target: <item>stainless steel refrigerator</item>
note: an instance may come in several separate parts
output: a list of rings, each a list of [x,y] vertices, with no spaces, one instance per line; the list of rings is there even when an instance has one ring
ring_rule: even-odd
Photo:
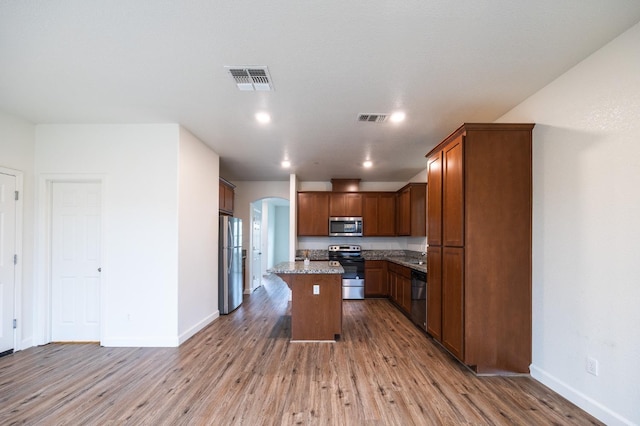
[[[219,219],[219,277],[218,281],[219,285],[218,293],[220,314],[229,314],[241,304],[243,299],[242,244],[242,223],[241,219],[222,215]]]

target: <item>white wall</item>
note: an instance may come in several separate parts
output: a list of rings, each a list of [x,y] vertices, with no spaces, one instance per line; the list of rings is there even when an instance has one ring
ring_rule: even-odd
[[[276,230],[275,226],[276,212],[276,206],[267,199],[262,203],[267,209],[263,208],[263,230],[266,235],[266,239],[265,239],[267,247],[266,254],[266,262],[264,265],[264,271],[274,266],[275,245],[276,239]],[[267,211],[266,218],[266,224],[264,214],[265,210]]]
[[[289,199],[289,181],[267,181],[263,182],[251,181],[238,181],[233,183],[236,184],[235,193],[234,216],[242,219],[243,223],[243,248],[250,250],[249,244],[250,232],[250,206],[252,202],[265,198],[269,198],[273,197],[278,198]]]
[[[533,156],[534,189],[533,250],[533,355],[532,376],[609,424],[640,424],[640,371],[636,368],[640,355],[640,267],[638,243],[640,239],[640,23],[500,118],[499,122],[535,122]],[[599,374],[596,378],[585,371],[587,356],[599,360]]]
[[[290,222],[289,213],[289,207],[279,206],[275,206],[274,240],[274,254],[273,263],[276,264],[283,262],[288,261],[289,257],[289,226]]]
[[[185,129],[180,127],[179,157],[178,212],[179,217],[178,242],[179,246],[178,265],[178,332],[180,344],[219,316],[218,305],[218,217],[219,201],[218,196],[219,156]]]
[[[178,280],[178,154],[179,126],[175,124],[156,124],[152,125],[37,125],[36,130],[35,169],[40,190],[43,178],[96,175],[105,179],[103,190],[103,219],[105,224],[102,247],[103,327],[102,344],[108,346],[176,346],[178,342],[177,284]],[[44,309],[43,297],[47,284],[43,272],[46,262],[42,256],[44,243],[41,234],[36,243],[36,258],[38,311]],[[45,199],[39,199],[36,206],[39,216],[44,208]]]
[[[0,112],[0,166],[22,172],[23,180],[23,193],[21,194],[23,202],[22,235],[22,254],[19,263],[21,275],[21,287],[18,294],[20,304],[17,308],[18,320],[18,349],[24,349],[33,346],[33,320],[34,310],[33,306],[34,288],[33,266],[34,252],[34,173],[35,125],[13,116]]]

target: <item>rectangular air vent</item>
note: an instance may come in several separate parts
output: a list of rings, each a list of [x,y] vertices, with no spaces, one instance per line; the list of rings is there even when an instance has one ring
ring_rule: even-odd
[[[388,116],[387,114],[374,114],[370,113],[366,114],[362,113],[358,115],[358,121],[363,122],[370,122],[381,123],[386,121]]]
[[[239,90],[244,91],[270,91],[274,90],[267,66],[226,66],[235,82]]]

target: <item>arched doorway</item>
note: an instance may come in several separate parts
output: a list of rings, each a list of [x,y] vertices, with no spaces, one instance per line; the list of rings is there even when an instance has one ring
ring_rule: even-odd
[[[281,262],[289,260],[289,225],[290,217],[289,213],[290,205],[289,200],[281,198],[270,197],[252,201],[250,209],[250,249],[247,255],[249,262],[249,272],[245,288],[245,293],[251,293],[262,284],[262,277],[268,269]]]

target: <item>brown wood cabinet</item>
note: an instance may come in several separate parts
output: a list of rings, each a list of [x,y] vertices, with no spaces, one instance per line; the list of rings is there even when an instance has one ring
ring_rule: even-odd
[[[346,192],[348,193],[331,192],[329,198],[329,217],[363,217],[363,208],[362,193]]]
[[[220,178],[219,181],[219,211],[224,214],[229,215],[233,215],[234,211],[234,190],[235,186],[229,182],[224,179]]]
[[[401,309],[405,314],[409,315],[411,310],[411,269],[407,267],[390,262],[388,262],[389,294],[392,301],[401,308]]]
[[[393,192],[366,192],[361,194],[363,195],[363,236],[396,236],[395,226],[396,208],[396,194]]]
[[[363,236],[426,236],[426,183],[410,183],[397,192],[344,192],[310,191],[298,192],[297,236],[328,236],[328,223],[329,217],[363,217]]]
[[[427,258],[427,332],[436,340],[441,341],[442,329],[442,247],[438,246],[429,246]]]
[[[428,295],[427,322],[428,332],[454,355],[479,374],[528,373],[531,360],[531,306],[532,134],[533,124],[464,124],[427,154],[428,192]]]
[[[410,235],[411,231],[411,226],[410,189],[408,188],[404,188],[399,191],[397,195],[397,205],[396,209],[397,213],[397,223],[396,227],[398,235],[405,236]]]
[[[342,335],[342,280],[340,274],[278,274],[291,288],[292,293],[291,312],[291,340],[334,340],[336,335]],[[314,294],[314,286],[318,286],[319,292]]]
[[[397,196],[397,235],[404,236],[426,236],[426,203],[427,183],[410,183],[398,191]]]
[[[427,162],[427,179],[429,183],[427,190],[427,208],[428,240],[429,246],[442,246],[442,154],[439,150],[431,156]]]
[[[464,297],[463,266],[464,249],[460,247],[444,247],[442,257],[442,279],[444,284],[442,287],[442,310],[444,317],[442,323],[442,343],[450,352],[460,359],[463,359],[464,349]]]
[[[389,297],[389,291],[387,269],[387,260],[365,260],[365,297]]]
[[[329,233],[329,192],[298,192],[297,197],[297,232],[298,236],[320,236],[327,237]]]

